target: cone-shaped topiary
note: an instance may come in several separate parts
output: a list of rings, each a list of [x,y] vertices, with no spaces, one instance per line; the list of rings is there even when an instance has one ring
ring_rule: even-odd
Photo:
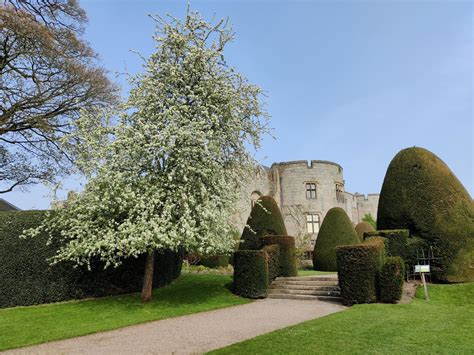
[[[364,240],[364,233],[367,232],[371,232],[375,231],[375,230],[372,225],[367,222],[360,222],[355,226],[355,230],[361,242]]]
[[[279,208],[275,200],[269,196],[263,196],[257,200],[251,211],[251,213],[247,221],[247,225],[251,227],[252,231],[248,227],[244,227],[239,250],[258,250],[263,246],[260,237],[268,235],[287,235],[286,228]]]
[[[434,249],[435,257],[440,257],[432,263],[432,275],[436,281],[451,282],[474,281],[474,204],[468,192],[444,162],[428,150],[414,147],[402,150],[394,157],[389,166],[383,184],[379,201],[377,221],[379,229],[408,228],[412,235],[417,235]]]
[[[337,271],[336,252],[335,247],[343,245],[350,245],[361,244],[355,230],[345,211],[339,207],[335,207],[328,211],[324,219],[316,241],[313,256],[313,265],[315,270],[328,271]]]

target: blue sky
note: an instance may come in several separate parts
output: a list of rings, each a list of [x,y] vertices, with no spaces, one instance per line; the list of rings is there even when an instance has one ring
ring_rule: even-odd
[[[473,152],[473,4],[469,1],[194,1],[190,5],[206,18],[229,17],[236,33],[235,41],[227,47],[226,56],[229,63],[266,91],[268,110],[272,117],[271,124],[275,138],[265,137],[262,148],[257,154],[258,161],[266,165],[279,161],[319,159],[336,161],[343,166],[347,192],[379,193],[388,163],[399,150],[412,146],[420,146],[431,150],[446,162],[473,196],[474,191]],[[155,47],[152,38],[154,23],[146,14],[171,14],[183,18],[186,12],[186,1],[141,1],[83,0],[79,3],[87,11],[89,19],[85,37],[100,55],[103,66],[111,73],[127,71],[133,74],[140,69],[140,60],[130,49],[149,55]],[[17,191],[0,196],[23,209],[49,207],[50,199],[47,187],[35,186],[25,192]],[[60,198],[68,189],[80,190],[81,186],[76,179],[65,180],[65,190],[60,192]]]

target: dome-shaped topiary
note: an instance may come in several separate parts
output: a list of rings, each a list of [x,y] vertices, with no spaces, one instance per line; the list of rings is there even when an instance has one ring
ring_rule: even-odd
[[[361,242],[364,240],[364,233],[367,232],[371,232],[375,231],[374,227],[370,224],[367,222],[360,222],[355,226],[355,230]]]
[[[252,209],[246,224],[252,228],[245,227],[242,234],[240,246],[239,250],[256,250],[261,249],[262,245],[261,237],[268,235],[287,235],[287,231],[279,208],[275,200],[269,196],[263,196],[258,199]]]
[[[432,275],[436,281],[449,282],[474,281],[474,204],[468,192],[444,162],[428,150],[414,147],[402,150],[394,157],[389,166],[383,184],[379,201],[377,221],[379,229],[386,229],[405,228],[409,229],[412,235],[416,235],[423,239],[429,246],[433,247],[435,256],[439,258],[432,263]]]
[[[361,244],[352,223],[344,210],[338,206],[328,211],[324,219],[316,241],[313,256],[313,266],[315,270],[326,271],[337,271],[336,252],[335,247],[343,245],[350,245]]]

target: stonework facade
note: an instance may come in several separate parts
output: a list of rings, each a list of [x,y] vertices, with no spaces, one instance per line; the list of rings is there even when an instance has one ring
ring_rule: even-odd
[[[289,234],[307,243],[306,249],[311,251],[315,241],[321,224],[328,210],[334,207],[340,207],[344,209],[354,224],[359,223],[365,215],[370,214],[375,220],[377,213],[379,194],[370,194],[366,196],[358,193],[353,194],[345,191],[344,187],[343,168],[337,163],[319,160],[295,161],[275,163],[269,168],[265,167],[260,167],[253,176],[248,179],[244,186],[235,217],[235,225],[241,233],[245,225],[254,201],[264,195],[273,196],[280,208]]]

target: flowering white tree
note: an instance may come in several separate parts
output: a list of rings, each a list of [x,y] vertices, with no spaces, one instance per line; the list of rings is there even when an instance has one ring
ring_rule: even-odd
[[[88,178],[85,190],[41,226],[28,234],[49,233],[52,238],[59,233],[62,245],[53,261],[71,260],[79,265],[89,265],[91,258],[98,258],[106,263],[106,267],[119,265],[123,259],[147,253],[147,258],[141,299],[146,303],[151,297],[155,250],[180,248],[206,253],[231,251],[233,247],[230,222],[243,178],[255,164],[246,146],[260,147],[260,135],[267,131],[266,125],[268,116],[262,107],[261,98],[262,91],[225,63],[223,52],[225,45],[234,38],[226,20],[208,24],[198,13],[188,10],[185,22],[171,16],[167,21],[160,17],[154,17],[158,27],[155,35],[156,51],[144,64],[144,73],[131,78],[131,90],[129,99],[119,113],[102,114],[102,125],[96,117],[85,113],[77,123],[75,133],[67,138],[76,141],[78,166]],[[112,114],[118,115],[118,122],[113,125],[107,124]]]

